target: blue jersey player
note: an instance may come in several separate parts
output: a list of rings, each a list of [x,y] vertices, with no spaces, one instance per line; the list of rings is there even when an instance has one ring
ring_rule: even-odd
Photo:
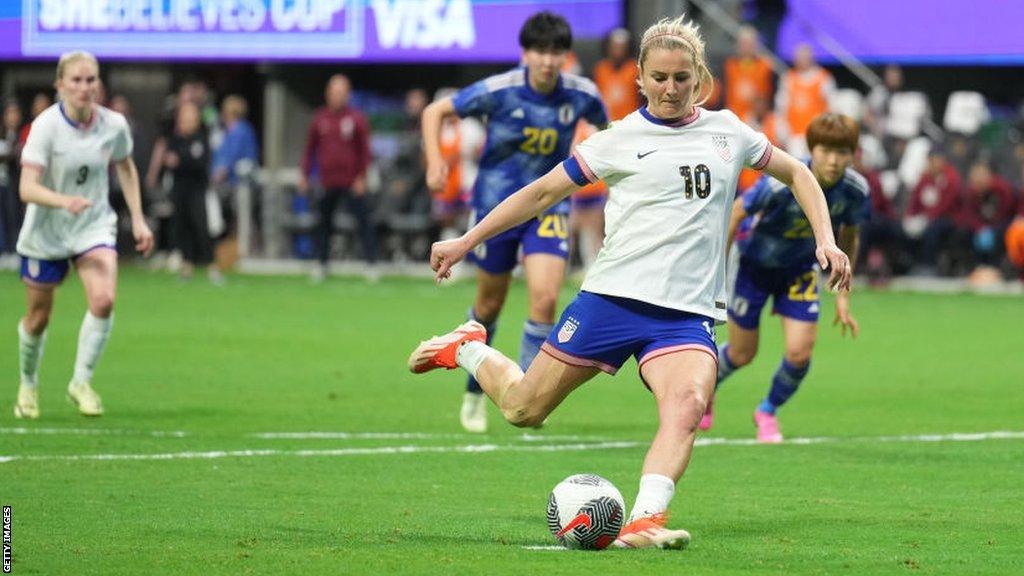
[[[426,107],[422,119],[428,186],[437,191],[445,184],[447,166],[440,152],[439,140],[442,118],[452,114],[477,117],[486,122],[486,142],[470,202],[474,221],[479,221],[511,194],[547,173],[568,156],[577,123],[581,118],[601,128],[609,122],[595,85],[590,80],[559,72],[572,41],[570,26],[561,16],[542,11],[527,20],[520,31],[519,40],[525,65],[480,81]],[[489,343],[510,285],[511,276],[521,249],[529,299],[529,311],[522,338],[519,361],[524,370],[531,363],[554,325],[557,298],[565,273],[568,254],[568,200],[561,201],[536,218],[500,234],[477,247],[470,259],[478,266],[477,295],[468,316],[486,326]],[[486,432],[486,400],[477,381],[470,376],[460,416],[463,427],[470,432]]]
[[[769,392],[754,412],[758,442],[781,443],[782,436],[775,413],[793,395],[808,372],[816,335],[820,308],[818,283],[819,269],[816,262],[813,232],[795,197],[786,185],[770,177],[764,177],[735,201],[728,231],[739,251],[740,262],[728,310],[728,342],[719,346],[718,386],[737,369],[751,363],[757,352],[761,311],[770,296],[773,302],[773,313],[781,316],[785,345],[784,358],[774,374]],[[859,246],[859,226],[869,218],[869,190],[865,179],[850,168],[859,138],[859,130],[852,118],[832,113],[817,116],[808,129],[807,139],[811,152],[810,168],[824,191],[840,249],[850,256],[853,267]],[[854,338],[860,328],[850,312],[849,292],[837,293],[834,325],[841,325],[843,336],[848,328]],[[710,402],[699,428],[706,430],[712,426],[712,410]]]

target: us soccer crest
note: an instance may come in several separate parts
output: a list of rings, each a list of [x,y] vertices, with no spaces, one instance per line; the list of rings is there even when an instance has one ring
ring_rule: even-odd
[[[732,150],[731,150],[728,138],[724,135],[712,135],[712,143],[715,150],[722,159],[727,162],[732,159]]]
[[[558,113],[560,122],[564,125],[568,125],[572,122],[574,115],[574,107],[570,104],[564,104],[559,108]]]
[[[578,326],[578,322],[574,319],[570,317],[562,325],[557,335],[557,339],[560,344],[563,344],[569,341],[573,336],[577,330]]]

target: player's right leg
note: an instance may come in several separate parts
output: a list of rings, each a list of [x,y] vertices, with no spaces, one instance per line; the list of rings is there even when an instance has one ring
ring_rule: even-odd
[[[448,334],[420,343],[408,362],[413,373],[440,367],[450,368],[461,367],[474,376],[483,391],[502,412],[508,422],[519,427],[531,427],[541,423],[554,408],[574,389],[594,376],[599,370],[592,366],[578,366],[569,364],[546,354],[539,354],[524,374],[518,364],[484,343],[483,326],[470,320]]]
[[[55,290],[67,273],[69,267],[67,261],[50,261],[22,258],[21,276],[26,286],[27,306],[25,317],[20,320],[17,328],[19,339],[19,371],[20,377],[18,397],[14,409],[15,418],[35,419],[39,417],[38,396],[38,373],[45,346],[46,331],[53,305]]]

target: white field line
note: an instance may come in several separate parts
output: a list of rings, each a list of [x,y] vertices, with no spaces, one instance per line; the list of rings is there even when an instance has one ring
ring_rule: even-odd
[[[525,545],[521,547],[526,550],[543,551],[568,551],[568,549],[562,546],[556,545]]]
[[[143,454],[21,455],[0,456],[0,464],[18,461],[84,461],[207,459],[272,456],[321,457],[431,453],[545,452],[577,451],[636,448],[646,446],[648,442],[636,441],[588,443],[517,445],[478,444],[457,446],[396,446],[307,450],[291,450],[257,449],[252,450],[158,453]],[[913,435],[845,438],[837,437],[796,438],[786,440],[786,444],[806,445],[811,444],[830,444],[864,442],[897,442],[916,443],[939,442],[964,442],[994,440],[1024,440],[1024,431],[994,431],[977,433],[955,433],[943,435]],[[749,446],[758,444],[754,439],[700,438],[694,444],[698,446]]]
[[[262,439],[369,439],[373,440],[390,439],[406,440],[413,439],[454,439],[481,438],[481,435],[473,434],[450,434],[406,432],[331,432],[311,431],[309,432],[264,432],[249,434],[250,437]],[[560,441],[567,442],[606,441],[610,439],[604,437],[573,435],[549,435],[526,433],[513,437],[510,440],[526,442],[539,442]]]
[[[189,435],[183,431],[153,431],[97,428],[93,429],[66,428],[7,427],[0,427],[0,434],[15,435],[60,435],[83,436],[141,436],[181,438]]]
[[[644,443],[631,441],[577,444],[529,445],[507,445],[485,444],[454,446],[410,446],[308,450],[285,450],[265,449],[226,451],[184,452],[144,454],[112,454],[0,456],[0,464],[15,461],[63,461],[166,460],[189,459],[217,459],[235,457],[294,456],[301,457],[409,454],[420,453],[479,453],[502,452],[551,452],[633,448],[640,447]]]

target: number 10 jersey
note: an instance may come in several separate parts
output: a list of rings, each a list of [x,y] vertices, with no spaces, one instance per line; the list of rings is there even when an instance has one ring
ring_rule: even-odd
[[[604,245],[587,276],[581,290],[642,301],[655,305],[707,316],[723,322],[726,318],[725,247],[728,221],[740,171],[745,165],[762,170],[770,159],[772,148],[766,137],[744,124],[730,111],[710,111],[698,108],[688,117],[669,124],[642,108],[581,143],[564,166],[577,184],[603,179],[609,186]]]

